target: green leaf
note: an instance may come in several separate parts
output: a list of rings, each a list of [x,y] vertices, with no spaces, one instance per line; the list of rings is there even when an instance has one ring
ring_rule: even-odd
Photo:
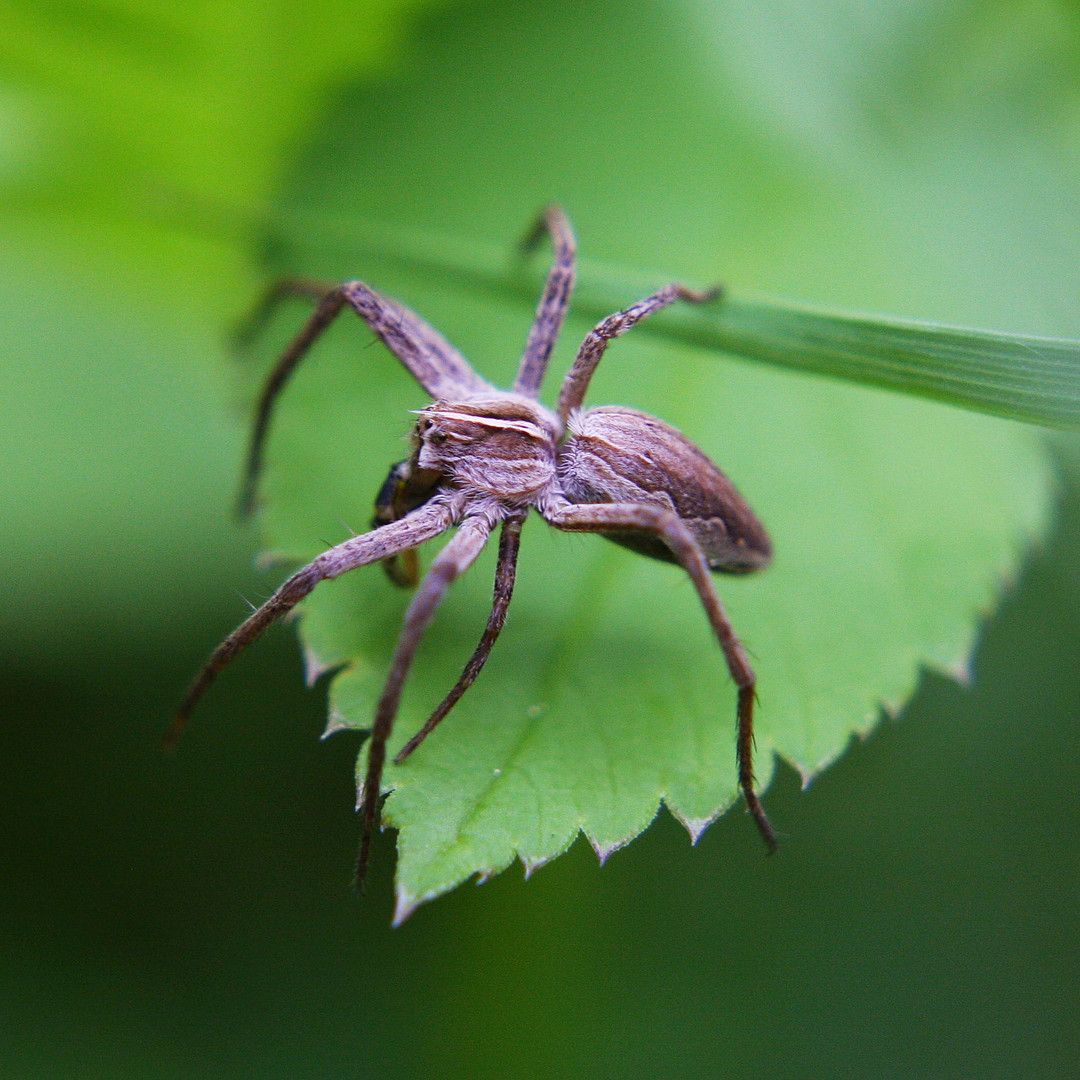
[[[583,50],[560,54],[561,34],[593,42],[607,24],[598,12],[567,8],[556,25],[514,11],[435,25],[420,70],[407,85],[345,94],[304,162],[275,227],[274,268],[340,280],[358,276],[420,311],[498,384],[509,383],[529,324],[520,281],[436,248],[413,250],[410,235],[456,233],[508,252],[539,206],[556,196],[569,205],[583,251],[623,265],[664,265],[686,281],[745,280],[764,243],[776,245],[776,265],[802,266],[810,283],[822,261],[832,269],[824,300],[916,311],[925,251],[913,250],[907,265],[880,215],[846,236],[854,189],[820,190],[801,180],[800,165],[749,136],[687,56],[685,32],[654,11],[639,34],[606,42],[602,69]],[[676,311],[662,334],[632,333],[609,350],[589,399],[638,406],[680,426],[730,474],[773,532],[776,564],[761,576],[718,584],[759,675],[758,774],[766,787],[778,754],[810,779],[909,695],[924,664],[963,673],[980,619],[1050,516],[1051,476],[1038,433],[985,416],[716,357],[678,338],[703,334]],[[554,858],[583,832],[603,858],[641,832],[665,803],[695,835],[735,800],[734,693],[696,601],[680,572],[594,539],[556,534],[535,520],[526,525],[518,588],[504,635],[483,677],[442,726],[404,766],[388,770],[384,821],[399,830],[398,917],[471,876],[488,877],[519,858],[528,871]],[[337,326],[288,388],[271,447],[264,526],[272,550],[300,560],[366,526],[374,491],[402,450],[421,393],[361,326]],[[312,672],[344,664],[331,686],[331,727],[367,728],[406,599],[372,568],[320,587],[306,603],[300,630]],[[455,678],[480,633],[490,602],[490,552],[447,602],[417,659],[391,749],[415,731]],[[842,323],[742,301],[717,308],[715,331],[735,348],[796,364],[788,344],[832,327],[816,363],[835,363]],[[934,263],[957,322],[978,310],[980,245],[976,236],[952,241],[965,255]],[[591,293],[566,329],[549,384],[559,376],[601,302]],[[866,326],[852,372],[881,380],[885,343],[870,345]],[[392,222],[389,245],[357,243],[356,218]],[[561,54],[558,107],[542,94],[549,56]],[[605,305],[622,308],[646,291],[603,284]],[[940,335],[923,351],[927,370],[943,387]],[[713,208],[761,228],[719,230]],[[968,378],[966,393],[986,408],[990,382]],[[657,103],[692,100],[697,108],[679,113]],[[797,844],[799,822],[779,821],[781,831]],[[968,336],[966,362],[988,360]],[[596,161],[597,129],[604,131],[604,168]],[[735,159],[756,178],[751,184],[728,166]],[[820,225],[799,234],[807,215]]]

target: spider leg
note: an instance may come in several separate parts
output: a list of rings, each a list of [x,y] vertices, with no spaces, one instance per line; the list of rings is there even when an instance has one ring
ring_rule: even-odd
[[[572,367],[564,379],[558,399],[557,412],[564,424],[571,411],[582,405],[591,379],[610,341],[623,334],[643,319],[679,300],[697,303],[707,302],[722,295],[719,287],[703,291],[696,291],[674,282],[629,307],[606,318],[587,334],[580,347]]]
[[[755,791],[753,773],[755,677],[745,651],[723,609],[712,582],[706,558],[687,527],[675,513],[652,506],[636,504],[564,504],[542,508],[543,517],[553,526],[563,531],[596,532],[640,530],[654,534],[664,541],[693,581],[710,623],[721,647],[731,676],[737,687],[737,761],[739,785],[749,810],[770,852],[775,851],[778,845],[775,832]]]
[[[493,605],[482,637],[457,682],[422,727],[394,758],[394,764],[400,764],[413,752],[445,717],[478,677],[487,660],[504,624],[514,587],[521,529],[526,515],[521,513],[504,520],[502,525],[495,581]]]
[[[452,511],[444,503],[430,503],[405,518],[344,542],[326,551],[286,580],[275,593],[216,648],[189,688],[164,739],[166,747],[175,746],[194,709],[221,670],[241,651],[256,640],[271,625],[290,611],[321,582],[421,544],[445,531],[452,524]]]
[[[521,245],[522,254],[527,255],[537,246],[545,231],[552,237],[555,254],[527,341],[514,385],[514,391],[533,399],[537,398],[550,356],[562,327],[575,281],[576,244],[572,229],[564,211],[556,205],[550,205],[542,213]]]
[[[489,537],[493,524],[486,516],[474,516],[464,520],[456,534],[435,559],[405,614],[404,621],[385,684],[377,705],[370,741],[366,774],[362,790],[362,832],[355,879],[358,891],[362,894],[381,793],[381,779],[386,757],[386,746],[398,708],[403,687],[418,645],[447,589],[477,558]],[[376,533],[391,529],[395,525],[386,525]]]
[[[472,370],[466,360],[440,335],[417,315],[397,302],[375,292],[362,282],[355,281],[331,288],[322,295],[314,311],[280,356],[267,378],[258,401],[238,503],[239,514],[248,515],[254,507],[257,482],[262,469],[266,439],[276,399],[307,352],[347,305],[357,313],[432,398],[461,399],[492,388]]]

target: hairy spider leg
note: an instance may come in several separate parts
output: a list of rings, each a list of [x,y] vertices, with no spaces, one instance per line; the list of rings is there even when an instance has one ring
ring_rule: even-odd
[[[729,671],[738,691],[737,720],[737,758],[739,785],[748,808],[770,852],[774,852],[778,845],[775,832],[755,791],[753,767],[753,715],[755,695],[755,676],[745,652],[725,612],[713,585],[707,559],[688,528],[675,513],[640,504],[558,504],[540,508],[543,518],[559,530],[575,532],[604,532],[620,530],[640,530],[652,533],[664,541],[693,582],[710,623],[723,652]]]
[[[312,346],[347,305],[356,312],[432,398],[460,399],[492,389],[442,336],[417,315],[397,302],[375,292],[362,282],[354,281],[331,288],[320,298],[315,310],[278,359],[268,376],[258,403],[238,503],[240,514],[249,515],[255,504],[255,494],[263,463],[266,439],[275,402],[293,372]]]
[[[546,231],[550,236],[556,252],[529,334],[514,385],[515,392],[537,399],[550,357],[563,325],[575,282],[576,243],[570,223],[564,211],[558,205],[548,205],[521,244],[521,253],[526,256],[534,250]]]
[[[527,512],[520,512],[506,519],[502,524],[494,588],[493,605],[482,637],[457,682],[422,727],[406,744],[394,759],[394,764],[400,764],[417,748],[452,709],[480,674],[504,625],[514,588],[521,530]]]
[[[362,830],[355,880],[358,891],[363,894],[371,843],[381,795],[381,779],[385,761],[387,743],[399,705],[403,686],[419,643],[450,585],[473,564],[489,538],[493,523],[485,514],[463,519],[457,532],[435,559],[407,610],[384,687],[378,702],[369,745],[367,769],[362,791]]]
[[[637,323],[678,300],[702,304],[721,296],[720,287],[702,291],[693,290],[678,283],[668,285],[626,309],[608,316],[585,336],[574,362],[561,385],[557,408],[558,417],[565,423],[571,411],[582,405],[591,379],[611,340],[625,333]]]
[[[267,628],[290,611],[321,582],[424,543],[448,529],[452,523],[453,513],[449,506],[441,501],[427,504],[403,519],[344,542],[326,551],[286,580],[273,595],[216,648],[188,690],[164,739],[166,747],[175,746],[193,711],[220,671],[226,667],[238,653],[258,639]]]

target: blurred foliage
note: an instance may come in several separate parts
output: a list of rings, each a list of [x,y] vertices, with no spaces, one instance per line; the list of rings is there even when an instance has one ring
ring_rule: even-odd
[[[90,612],[155,639],[204,607],[191,582],[200,578],[219,593],[242,578],[234,539],[224,520],[239,447],[238,433],[222,422],[220,402],[227,383],[222,328],[243,306],[255,282],[252,222],[265,213],[286,161],[336,80],[394,68],[404,19],[417,3],[365,3],[362,19],[351,2],[296,6],[284,3],[192,4],[113,0],[53,0],[40,4],[3,1],[0,13],[0,233],[6,345],[0,363],[7,392],[0,403],[0,453],[11,466],[0,472],[0,499],[6,511],[5,551],[14,566],[45,561],[50,573],[11,582],[0,619],[12,648],[82,646],[77,634],[57,638],[56,626],[77,624]]]
[[[1061,2],[900,3],[456,4],[403,37],[398,8],[345,4],[306,24],[276,5],[4,4],[0,62],[0,285],[4,539],[3,910],[2,1076],[382,1075],[1075,1075],[1077,1068],[1076,798],[1077,495],[1069,485],[1057,529],[984,634],[970,691],[930,676],[907,712],[803,793],[783,769],[768,804],[789,835],[781,859],[762,860],[745,820],[715,826],[692,852],[666,820],[600,872],[584,847],[524,885],[514,875],[453,895],[389,934],[390,844],[381,844],[372,900],[359,910],[345,888],[354,824],[339,808],[352,797],[347,737],[318,746],[319,695],[303,696],[290,636],[268,641],[221,686],[176,762],[160,761],[155,733],[204,649],[243,612],[228,589],[268,587],[241,573],[225,520],[241,430],[220,412],[222,328],[252,292],[254,227],[288,161],[298,162],[285,204],[503,244],[553,191],[567,203],[590,255],[702,281],[713,277],[815,302],[1039,334],[1078,336],[1076,192],[1080,86],[1075,6]],[[706,441],[716,395],[759,386],[755,436],[710,446],[758,502],[772,503],[797,476],[758,479],[770,387],[907,415],[908,402],[711,361],[708,396],[688,381],[670,417]],[[496,378],[519,347],[528,313],[388,270],[388,281]],[[371,462],[349,444],[347,404],[325,420],[342,453],[330,484],[366,516],[365,472],[379,473],[414,397],[383,356],[361,352],[372,401],[351,417],[381,449]],[[701,359],[629,337],[591,396],[654,408]],[[363,255],[292,237],[268,261],[371,276]],[[309,377],[354,386],[357,327],[344,327]],[[935,441],[971,424],[1029,446],[1019,428],[929,408]],[[569,574],[606,560],[641,590],[646,572],[582,540]],[[953,480],[955,502],[996,479],[992,457]],[[883,468],[870,453],[848,463],[859,491],[872,496]],[[487,589],[480,569],[450,610],[477,615]],[[896,616],[883,602],[848,643],[869,644]],[[433,681],[454,668],[447,624],[432,642]],[[740,625],[772,587],[765,578],[739,585]],[[747,423],[743,394],[726,398],[725,427]],[[830,591],[849,554],[837,548],[819,583]],[[370,629],[384,644],[394,624],[389,603]],[[275,453],[286,461],[291,436],[284,416]],[[336,538],[298,529],[297,546]]]
[[[8,159],[9,182],[26,200],[54,201],[82,197],[98,214],[105,205],[124,217],[131,216],[133,197],[144,200],[135,210],[173,212],[205,231],[207,215],[214,226],[265,209],[278,183],[282,166],[323,107],[328,88],[345,79],[393,68],[403,20],[427,0],[366,0],[363,7],[327,0],[299,7],[276,0],[241,0],[228,6],[209,0],[181,5],[142,0],[47,0],[32,4],[4,0],[0,12],[5,29],[0,56],[12,92],[9,125],[22,133]]]

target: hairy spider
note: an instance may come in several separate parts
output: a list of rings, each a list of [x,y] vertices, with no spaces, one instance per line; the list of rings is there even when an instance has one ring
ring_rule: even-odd
[[[302,600],[320,582],[380,560],[396,584],[416,584],[415,548],[456,526],[457,532],[434,560],[409,607],[374,718],[362,795],[363,822],[355,882],[362,891],[380,798],[387,743],[414,653],[449,585],[474,562],[496,526],[501,528],[493,604],[483,636],[454,688],[395,758],[398,764],[414,752],[478,676],[503,625],[513,589],[521,528],[530,506],[558,530],[596,533],[645,555],[681,565],[692,580],[737,688],[737,762],[740,790],[770,851],[776,848],[776,836],[755,791],[752,761],[755,676],[713,587],[709,571],[744,574],[767,566],[772,548],[765,529],[725,475],[679,431],[648,414],[616,405],[580,410],[592,376],[610,341],[676,300],[700,303],[717,297],[719,289],[701,293],[673,283],[602,321],[584,338],[552,412],[537,401],[544,373],[567,311],[575,277],[576,245],[568,219],[557,205],[545,209],[521,246],[527,254],[549,232],[556,252],[511,392],[500,391],[478,376],[460,354],[413,312],[358,281],[332,286],[304,280],[281,281],[270,290],[246,331],[253,334],[283,297],[300,294],[317,299],[316,309],[273,367],[258,404],[240,500],[243,511],[252,509],[271,414],[278,395],[303,356],[347,304],[362,318],[433,399],[414,425],[411,457],[393,467],[378,496],[372,530],[329,549],[287,579],[271,597],[218,646],[185,695],[167,739],[175,741],[204,692],[235,655]]]

